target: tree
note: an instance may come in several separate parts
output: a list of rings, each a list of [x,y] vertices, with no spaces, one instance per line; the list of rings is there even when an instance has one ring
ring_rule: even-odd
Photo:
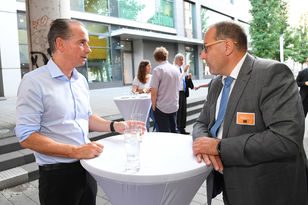
[[[305,63],[306,59],[308,55],[308,12],[301,17],[301,18],[299,26],[296,28],[294,28],[294,32],[293,37],[294,41],[292,47],[292,51],[293,51],[290,56],[293,60],[302,64]]]
[[[252,15],[253,19],[250,25],[250,33],[251,37],[252,53],[257,56],[271,59],[280,60],[280,35],[283,34],[284,38],[284,48],[285,58],[287,58],[290,54],[292,52],[289,45],[292,44],[291,31],[287,22],[287,3],[282,0],[250,0],[252,8],[250,12]]]

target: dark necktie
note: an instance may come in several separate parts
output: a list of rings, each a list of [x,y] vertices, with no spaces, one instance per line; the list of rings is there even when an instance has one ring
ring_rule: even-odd
[[[181,80],[183,81],[183,90],[185,93],[186,89],[185,79]],[[182,70],[180,66],[180,73],[182,73]]]
[[[227,105],[228,101],[229,93],[230,93],[230,89],[233,79],[232,77],[228,77],[223,80],[225,81],[224,85],[221,99],[220,104],[218,115],[217,119],[215,123],[210,130],[211,135],[215,138],[217,137],[217,133],[223,121],[226,110]]]

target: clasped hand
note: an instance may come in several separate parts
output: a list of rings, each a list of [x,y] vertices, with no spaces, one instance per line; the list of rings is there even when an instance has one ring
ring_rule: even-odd
[[[214,169],[217,171],[222,171],[223,169],[223,165],[220,157],[217,151],[216,147],[220,140],[218,139],[206,137],[200,137],[195,140],[193,144],[193,152],[196,157],[198,162],[200,163],[202,160],[203,159],[207,166],[213,165]]]

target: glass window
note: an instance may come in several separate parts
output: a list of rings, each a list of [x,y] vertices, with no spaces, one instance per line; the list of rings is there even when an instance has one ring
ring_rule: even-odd
[[[70,4],[71,10],[86,12],[88,12],[103,15],[109,15],[108,2],[108,0],[70,0]]]
[[[129,0],[131,1],[123,0],[119,0],[119,17],[137,21],[139,22],[156,24],[158,25],[170,27],[174,28],[173,13],[173,0],[155,0],[147,1],[145,4],[143,0]]]
[[[201,25],[202,35],[203,37],[205,33],[209,26],[220,21],[232,20],[232,18],[228,16],[220,14],[220,13],[210,10],[206,8],[202,7],[201,10]]]
[[[93,23],[83,22],[85,25],[89,33],[89,44],[92,51],[88,56],[87,64],[77,69],[88,79],[88,83],[101,82],[108,82],[112,81],[112,72],[111,59],[109,41],[109,27],[104,25],[98,24]]]
[[[194,21],[193,17],[194,11],[194,4],[193,4],[189,2],[184,1],[184,24],[185,36],[189,38],[193,38],[194,36]]]
[[[196,70],[196,51],[195,53],[196,49],[194,47],[190,46],[185,46],[185,62],[186,64],[190,64],[190,74],[191,72],[192,76],[196,76],[197,75]]]
[[[19,46],[20,60],[21,73],[22,77],[25,73],[29,72],[29,56],[28,49],[27,30],[26,17],[25,13],[17,13],[18,29]]]

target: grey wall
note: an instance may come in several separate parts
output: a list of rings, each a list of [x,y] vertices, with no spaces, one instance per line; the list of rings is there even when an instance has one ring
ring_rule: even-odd
[[[158,65],[154,58],[153,53],[156,47],[164,46],[168,51],[169,53],[168,59],[169,63],[173,64],[173,61],[176,54],[178,45],[175,43],[168,43],[164,42],[150,41],[144,40],[144,50],[143,48],[144,54],[144,59],[146,59],[150,60],[152,66],[152,70],[154,68]]]

